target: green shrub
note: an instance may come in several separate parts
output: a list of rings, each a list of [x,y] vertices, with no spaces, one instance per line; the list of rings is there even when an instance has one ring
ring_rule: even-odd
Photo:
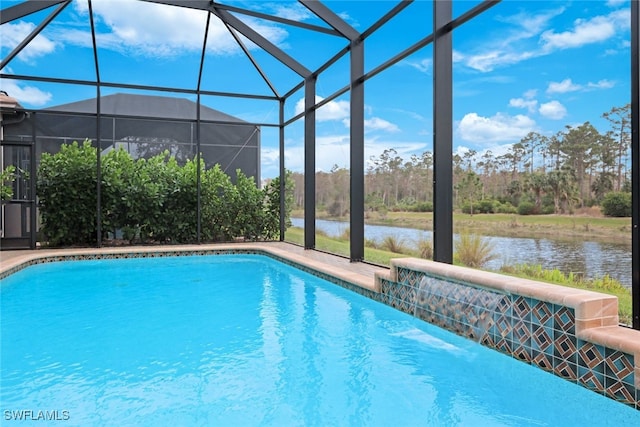
[[[524,201],[518,205],[517,212],[520,215],[531,215],[536,214],[536,207],[533,203]]]
[[[517,208],[507,201],[508,202],[500,203],[496,203],[495,210],[496,213],[511,214],[516,214],[517,212]]]
[[[264,196],[262,192],[256,185],[252,177],[248,177],[239,169],[237,169],[237,181],[233,194],[231,210],[233,219],[231,227],[231,234],[235,237],[243,237],[250,240],[256,240],[262,236],[262,226],[265,218],[264,203]]]
[[[13,188],[12,184],[16,177],[15,174],[15,166],[10,165],[4,168],[0,174],[0,200],[8,200],[12,198],[13,194]]]
[[[396,236],[390,235],[386,235],[383,239],[378,248],[391,252],[396,253],[407,253],[408,249],[404,241]]]
[[[630,192],[609,192],[604,198],[601,205],[602,212],[605,216],[616,217],[630,217],[632,213],[632,198]]]
[[[494,201],[489,199],[485,199],[477,202],[474,207],[474,212],[479,213],[494,213]]]
[[[66,245],[87,245],[94,244],[97,240],[97,220],[96,216],[97,202],[97,151],[88,140],[81,145],[75,141],[71,144],[62,145],[60,150],[57,154],[42,153],[37,176],[37,190],[41,219],[41,230],[46,240],[53,246]]]
[[[494,246],[487,240],[480,236],[472,234],[461,234],[455,244],[455,258],[463,265],[474,268],[481,268],[487,263],[497,258],[497,256],[494,252]]]
[[[540,213],[544,215],[548,215],[556,213],[555,212],[555,207],[552,205],[543,205]]]
[[[427,259],[433,259],[433,247],[431,239],[424,237],[418,238],[417,244],[418,254],[420,258]]]
[[[253,180],[238,170],[236,186],[218,165],[207,170],[203,161],[187,160],[183,167],[166,151],[151,158],[134,160],[125,150],[119,149],[109,152],[101,158],[101,220],[102,238],[121,231],[123,238],[131,242],[188,243],[198,241],[198,202],[201,208],[201,241],[226,241],[236,237],[251,239],[271,239],[279,235],[279,216],[280,208],[279,181],[274,180],[275,186],[260,190]],[[37,174],[37,191],[42,222],[41,234],[52,245],[88,245],[97,242],[97,151],[88,140],[81,145],[77,143],[62,146],[57,154],[43,154]],[[293,181],[289,179],[287,200],[285,214],[288,220],[292,203]],[[200,175],[200,202],[198,198],[198,175]]]
[[[279,223],[280,213],[280,177],[276,177],[269,182],[263,189],[265,201],[264,235],[265,239],[270,240],[275,239],[280,237],[280,227]],[[292,224],[290,218],[291,213],[293,206],[294,196],[293,198],[295,184],[292,178],[291,173],[288,169],[285,173],[285,200],[284,206],[285,228],[289,228]]]
[[[417,202],[413,207],[413,211],[416,212],[433,212],[433,204],[432,202],[428,202],[424,201],[426,202]]]

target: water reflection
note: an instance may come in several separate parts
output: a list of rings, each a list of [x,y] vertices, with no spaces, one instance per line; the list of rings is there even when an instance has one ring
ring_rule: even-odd
[[[539,264],[548,269],[557,269],[565,273],[572,272],[582,274],[588,278],[600,277],[606,274],[619,281],[626,287],[631,287],[631,245],[626,243],[604,243],[578,240],[572,241],[547,239],[496,237],[487,237],[495,246],[495,250],[499,255],[497,259],[489,263],[485,266],[490,269],[498,269],[503,265],[512,265],[520,263]],[[377,242],[381,242],[385,236],[392,235],[403,240],[409,246],[414,245],[419,238],[425,238],[432,239],[433,232],[429,231],[397,227],[373,225],[365,225],[365,238]],[[316,227],[333,237],[341,235],[349,226],[347,222],[316,220]],[[304,221],[300,218],[292,218],[292,224],[297,227],[303,227]]]

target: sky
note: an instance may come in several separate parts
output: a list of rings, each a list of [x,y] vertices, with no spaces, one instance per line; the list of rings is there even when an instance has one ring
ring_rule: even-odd
[[[530,132],[550,136],[570,126],[575,127],[588,121],[604,134],[610,127],[601,114],[630,102],[630,1],[504,1],[453,31],[454,106],[454,151],[461,155],[469,149],[501,155]],[[207,15],[201,11],[128,0],[92,0],[101,80],[106,82],[196,89],[198,74]],[[427,46],[370,79],[365,83],[365,159],[369,163],[386,149],[393,149],[405,160],[433,149],[433,87],[432,46]],[[87,0],[74,0],[17,56],[0,72],[6,74],[45,76],[68,79],[91,80],[96,78]],[[273,96],[272,85],[278,95],[285,95],[302,80],[300,76],[241,35],[241,40],[270,83],[266,83],[225,26],[216,17],[211,18],[201,84],[202,90]],[[432,2],[417,0],[365,40],[365,74],[432,33]],[[345,38],[238,14],[234,15],[312,72],[348,44]],[[328,171],[334,166],[349,168],[349,92],[319,108],[316,119],[316,169]],[[93,87],[1,78],[0,87],[27,108],[47,108],[97,96]],[[278,102],[203,95],[202,104],[253,123],[278,123]],[[329,0],[324,3],[355,30],[362,33],[398,3],[394,1],[359,0],[349,1]],[[328,28],[326,24],[297,1],[236,1],[222,3]],[[5,24],[0,27],[0,54],[4,59],[55,7]],[[349,61],[348,54],[318,77],[316,99],[323,100],[349,84]],[[285,164],[288,169],[302,172],[304,163],[304,127],[300,119],[285,128]],[[261,127],[261,167],[263,179],[278,175],[278,132],[276,127]],[[302,111],[304,92],[299,89],[285,103],[285,118],[290,119]],[[118,92],[183,97],[196,101],[195,95],[102,88],[102,96]],[[477,5],[481,1],[454,1],[454,18]],[[0,7],[5,8],[20,2],[3,0]]]

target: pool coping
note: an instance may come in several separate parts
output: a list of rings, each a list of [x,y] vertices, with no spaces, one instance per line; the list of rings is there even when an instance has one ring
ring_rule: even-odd
[[[287,243],[273,242],[256,243],[234,243],[199,245],[151,246],[137,246],[94,248],[40,249],[33,251],[12,251],[11,256],[4,255],[0,250],[0,279],[19,270],[35,263],[53,261],[80,256],[98,256],[130,255],[147,256],[154,254],[161,254],[166,256],[184,254],[204,255],[208,253],[233,252],[249,252],[253,251],[297,264],[318,272],[352,284],[375,293],[380,293],[380,286],[373,276],[351,271],[283,248],[282,245],[291,245]],[[379,270],[386,270],[384,266]]]

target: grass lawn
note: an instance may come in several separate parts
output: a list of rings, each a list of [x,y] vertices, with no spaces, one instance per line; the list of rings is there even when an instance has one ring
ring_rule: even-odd
[[[478,214],[472,215],[460,213],[453,213],[454,232],[460,232],[489,236],[538,238],[573,239],[580,238],[604,242],[608,241],[615,242],[627,241],[631,243],[631,218],[614,218],[591,215],[528,215],[524,216],[513,214]],[[365,220],[366,224],[394,226],[427,230],[433,230],[433,213],[411,212],[389,212],[383,216],[377,213],[367,213]],[[349,217],[337,218],[327,216],[325,212],[320,211],[316,213],[318,219],[327,219],[349,221]],[[303,217],[303,211],[293,211],[292,217]]]

